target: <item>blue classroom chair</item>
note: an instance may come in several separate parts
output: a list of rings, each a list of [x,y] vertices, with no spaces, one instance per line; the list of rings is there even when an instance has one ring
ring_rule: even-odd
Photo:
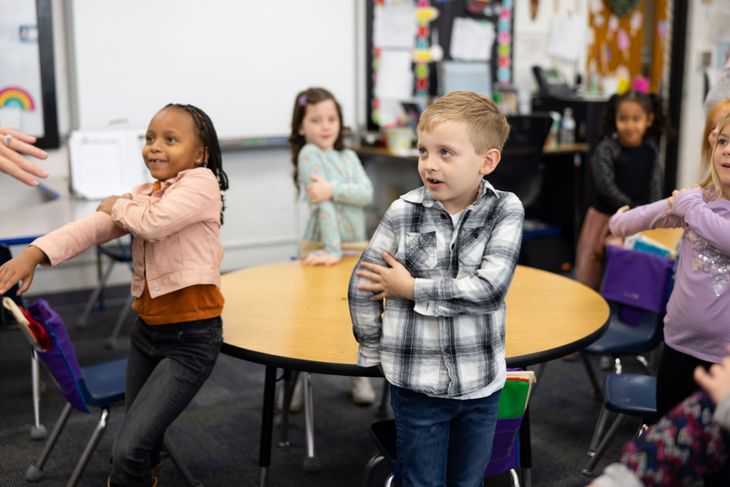
[[[34,419],[34,423],[31,427],[30,434],[31,439],[36,440],[46,439],[47,435],[47,431],[44,425],[40,424],[40,393],[41,387],[38,362],[35,349],[31,348],[31,375],[32,397]],[[22,297],[17,295],[18,286],[16,283],[6,294],[17,306],[23,306]],[[0,244],[0,266],[12,258],[12,254],[10,248],[4,244]],[[5,325],[8,317],[1,306],[0,309],[0,324]]]
[[[120,237],[113,243],[105,245],[98,245],[96,248],[97,262],[98,284],[91,294],[80,317],[77,321],[77,324],[80,328],[86,326],[90,315],[96,305],[100,309],[104,309],[103,296],[103,291],[111,275],[116,263],[124,263],[128,265],[131,271],[132,257],[132,247],[131,238]],[[130,294],[122,308],[106,344],[108,349],[118,349],[117,339],[125,323],[135,297]],[[103,271],[103,266],[104,256],[109,260],[108,266]]]
[[[649,372],[649,362],[641,355],[653,351],[662,342],[663,332],[663,319],[667,300],[671,291],[673,275],[674,261],[651,253],[612,246],[606,246],[606,265],[601,293],[611,306],[611,315],[608,329],[603,336],[583,350],[583,354],[606,356],[612,357],[614,361],[614,371],[619,374],[623,371],[620,356],[635,356]],[[595,392],[596,397],[600,397],[600,391],[596,377],[592,367],[584,355],[584,363]]]
[[[620,427],[630,416],[642,418],[653,418],[656,414],[656,376],[645,374],[623,374],[613,373],[606,376],[604,380],[603,388],[604,406],[601,411],[588,452],[591,458],[581,472],[585,475],[591,476],[595,467]],[[603,431],[611,413],[615,413],[616,417],[604,436]],[[643,422],[637,434],[641,434],[645,428]]]
[[[51,346],[46,350],[39,352],[40,358],[54,377],[56,383],[67,401],[39,457],[26,471],[25,480],[29,482],[40,481],[44,476],[43,469],[74,408],[86,413],[92,408],[100,409],[99,419],[66,485],[72,487],[77,484],[91,456],[108,426],[111,407],[123,403],[125,396],[125,385],[127,358],[121,358],[85,367],[80,367],[71,342],[61,319],[44,300],[40,299],[28,308],[35,320],[44,328],[51,339]],[[164,439],[164,447],[190,487],[203,487],[192,476],[168,441]]]

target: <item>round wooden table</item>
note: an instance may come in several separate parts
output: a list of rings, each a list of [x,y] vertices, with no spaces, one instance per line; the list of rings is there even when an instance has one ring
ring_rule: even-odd
[[[353,336],[347,300],[348,282],[357,258],[350,257],[331,267],[306,267],[296,260],[253,267],[222,275],[222,291],[226,301],[223,312],[224,334],[223,353],[250,361],[266,365],[259,464],[261,468],[260,487],[267,485],[267,471],[270,463],[276,372],[277,368],[342,375],[380,376],[376,368],[357,367],[357,344]],[[583,348],[600,337],[608,326],[609,308],[604,299],[593,290],[573,280],[551,273],[518,265],[507,299],[506,332],[507,363],[509,367],[521,367],[554,359]]]
[[[262,364],[313,372],[360,375],[367,369],[357,368],[357,344],[353,336],[347,300],[348,283],[356,258],[347,258],[333,267],[305,267],[298,260],[253,267],[225,274],[222,278],[222,291],[226,299],[223,315],[224,329],[224,353]],[[590,344],[603,333],[609,314],[608,305],[599,294],[578,282],[562,276],[528,267],[518,266],[507,297],[506,342],[508,366],[520,367],[561,357]]]

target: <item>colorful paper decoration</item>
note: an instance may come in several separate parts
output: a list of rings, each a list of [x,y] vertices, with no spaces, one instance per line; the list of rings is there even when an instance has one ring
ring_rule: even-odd
[[[499,13],[499,17],[497,29],[497,67],[497,83],[504,85],[510,85],[512,76],[511,63],[511,37],[513,13],[513,0],[503,0]]]
[[[23,110],[32,111],[35,109],[36,105],[30,93],[25,89],[15,86],[7,86],[7,87],[0,89],[0,107],[17,107]]]
[[[432,60],[432,52],[430,48],[430,23],[438,17],[439,12],[435,7],[431,6],[429,0],[418,0],[417,4],[416,15],[418,25],[416,43],[416,49],[413,56],[415,65],[415,97],[426,98],[429,96],[429,75],[428,65]]]
[[[376,86],[378,81],[378,73],[380,65],[380,61],[382,53],[382,49],[377,46],[373,46],[372,71],[372,80],[373,86]],[[380,109],[381,103],[379,98],[373,93],[371,101],[371,118],[374,124],[380,125],[381,117]],[[374,0],[374,16],[377,17],[382,12],[384,0]]]

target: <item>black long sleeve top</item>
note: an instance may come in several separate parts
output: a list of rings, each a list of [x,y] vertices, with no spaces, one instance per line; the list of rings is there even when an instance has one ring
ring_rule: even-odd
[[[593,207],[602,213],[613,214],[621,207],[625,205],[632,207],[649,203],[662,198],[662,170],[660,165],[657,146],[652,142],[646,142],[636,147],[623,147],[615,135],[603,139],[598,145],[591,159],[591,172],[595,189]]]

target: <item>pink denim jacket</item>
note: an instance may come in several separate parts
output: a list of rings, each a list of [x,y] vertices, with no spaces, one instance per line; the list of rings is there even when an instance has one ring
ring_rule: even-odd
[[[42,250],[54,267],[95,245],[109,241],[128,233],[133,235],[133,277],[131,291],[133,296],[138,297],[143,293],[146,278],[152,299],[192,285],[209,284],[220,286],[220,265],[223,253],[220,237],[220,221],[221,201],[219,185],[213,173],[208,168],[196,168],[182,171],[175,177],[162,182],[159,191],[153,191],[153,183],[146,183],[133,188],[133,199],[120,199],[115,202],[111,216],[100,211],[68,224],[30,243]]]

